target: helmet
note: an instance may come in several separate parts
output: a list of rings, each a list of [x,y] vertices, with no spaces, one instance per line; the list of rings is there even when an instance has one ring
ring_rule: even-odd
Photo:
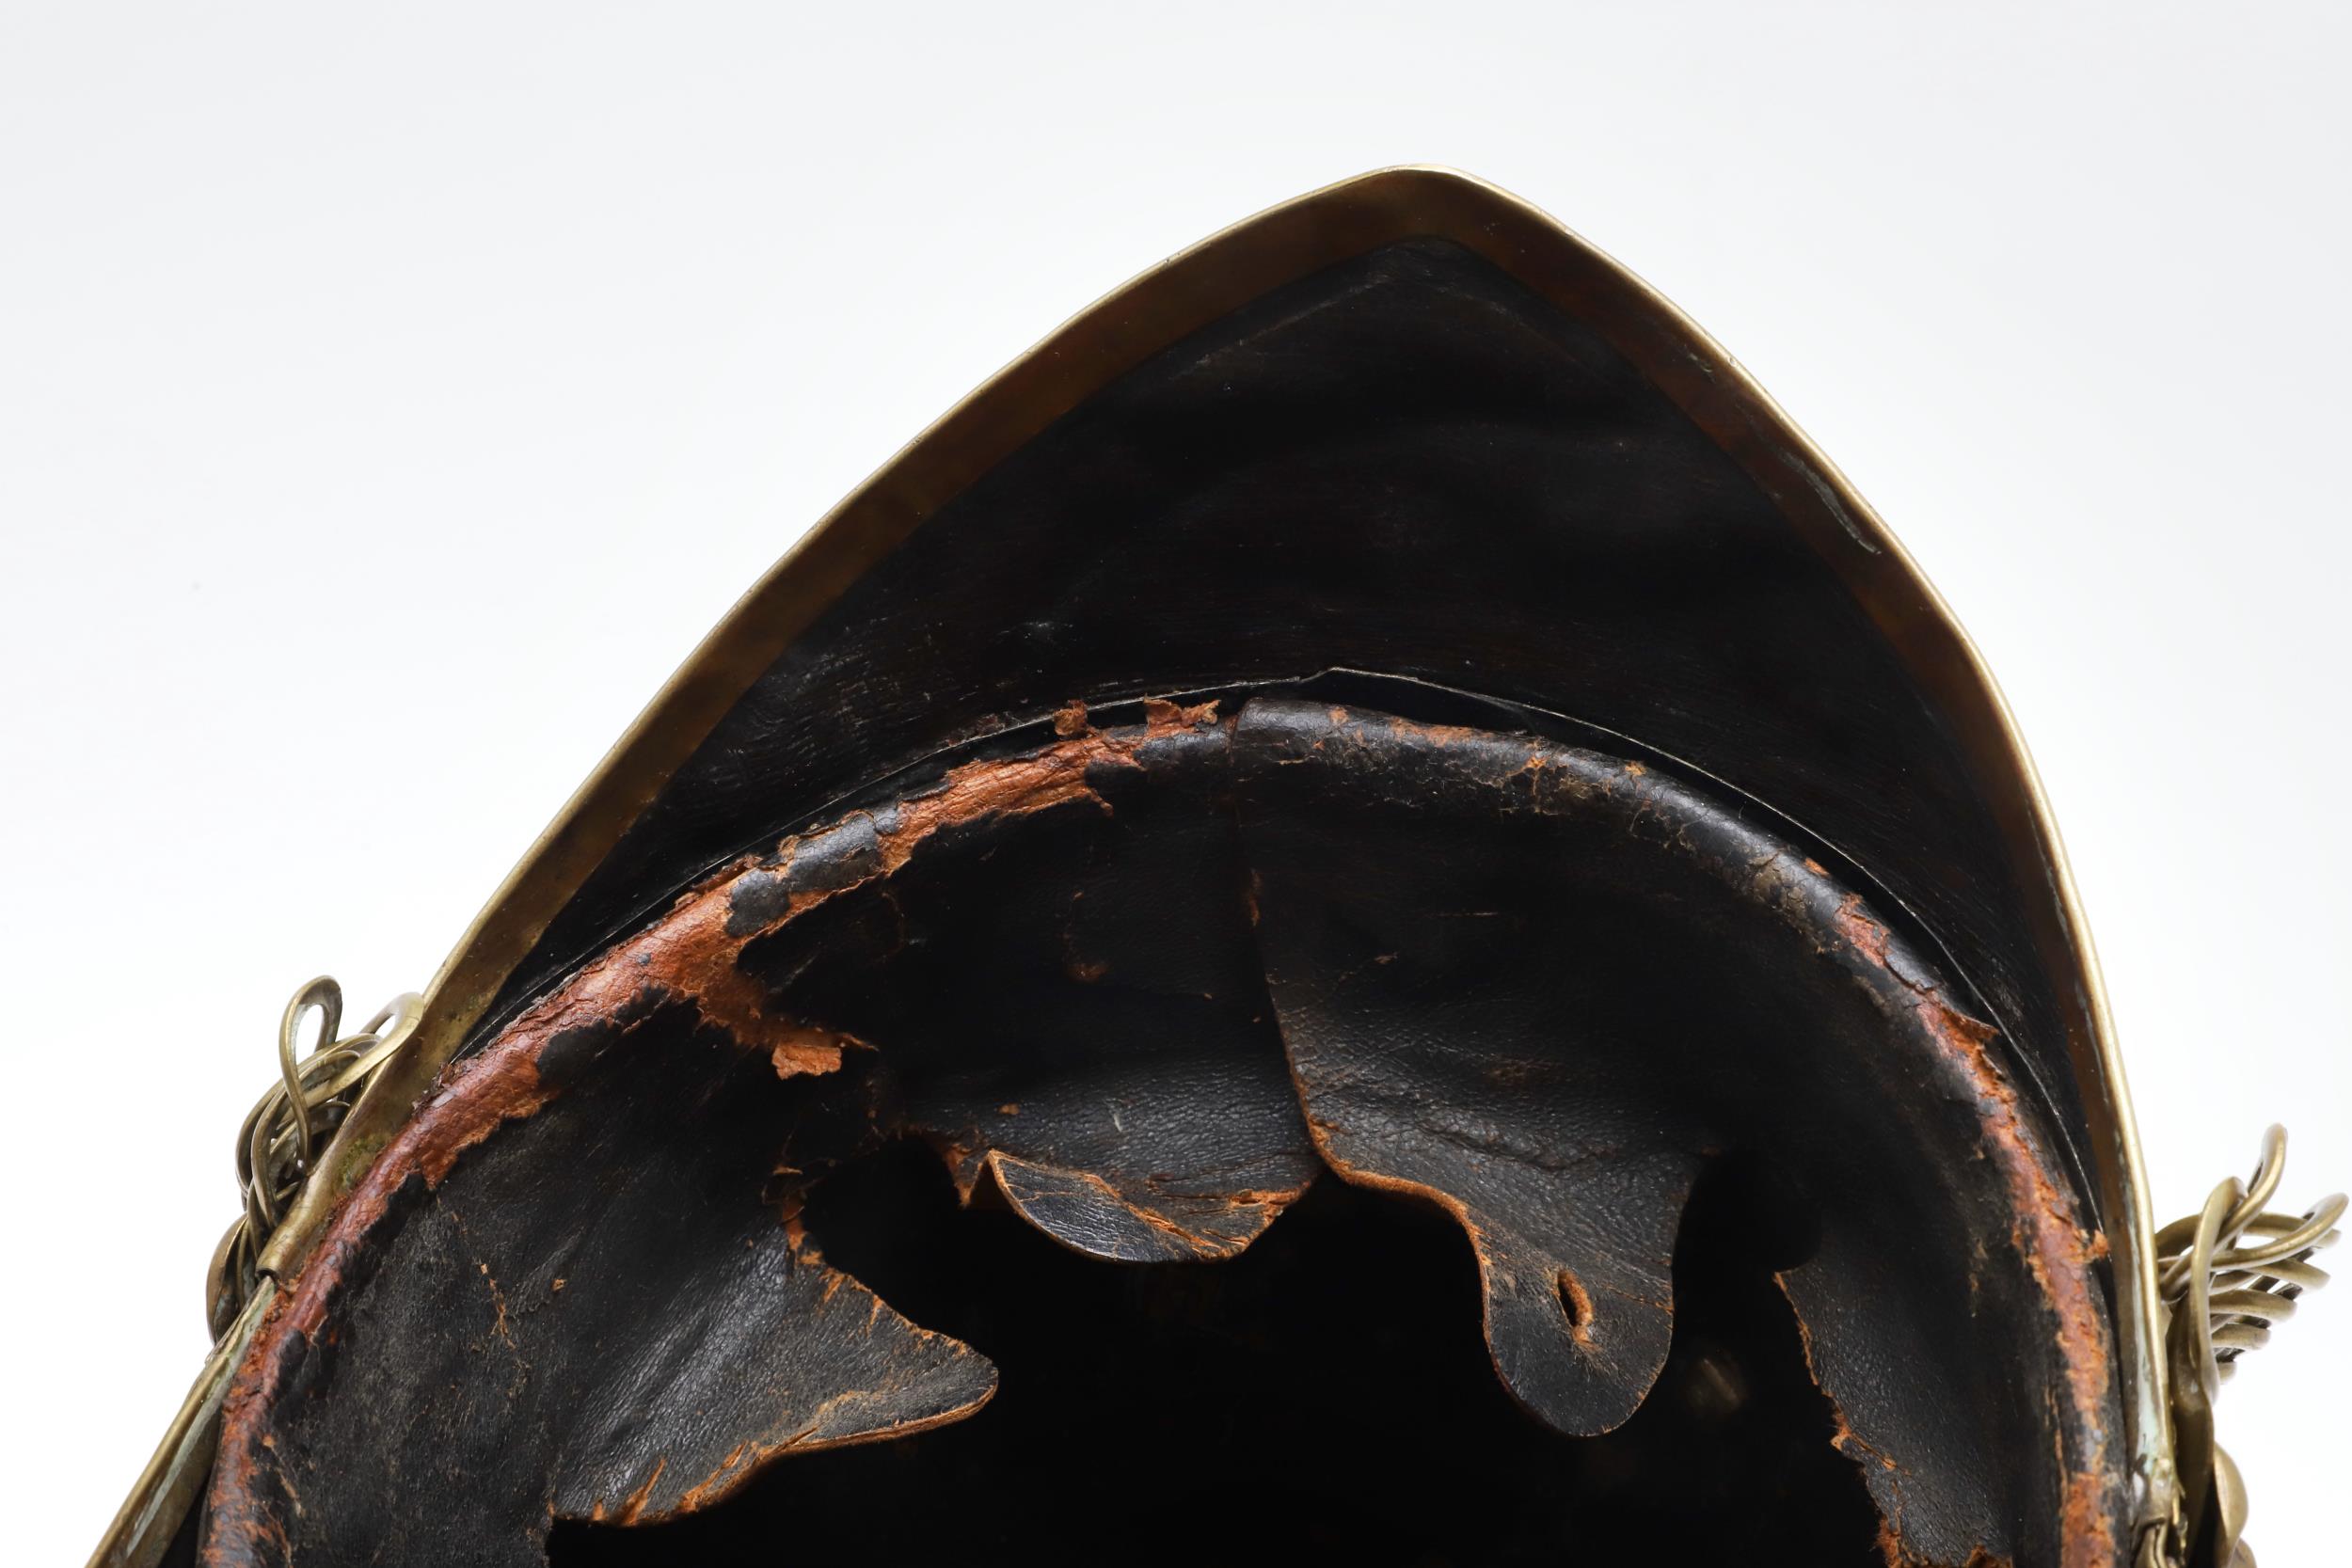
[[[1087,310],[940,420],[807,535],[710,635],[512,875],[424,993],[298,1063],[294,1022],[341,998],[322,982],[288,1009],[281,1079],[241,1138],[248,1208],[224,1242],[209,1301],[221,1347],[101,1558],[221,1564],[722,1561],[797,1548],[1046,1561],[1224,1555],[1500,1564],[1592,1553],[1924,1564],[2226,1562],[2245,1510],[2208,1418],[2218,1370],[2302,1286],[2335,1212],[2267,1216],[2277,1155],[2184,1229],[2156,1233],[2097,971],[2043,800],[1992,680],[1935,593],[1853,490],[1721,349],[1632,276],[1534,210],[1462,175],[1406,167],[1320,190],[1210,238]]]

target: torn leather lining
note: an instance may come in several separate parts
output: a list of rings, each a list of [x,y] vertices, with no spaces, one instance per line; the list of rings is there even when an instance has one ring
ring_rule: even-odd
[[[980,1356],[914,1327],[818,1257],[794,1219],[813,1184],[895,1135],[931,1141],[968,1196],[982,1180],[1066,1246],[1123,1261],[1230,1257],[1261,1232],[1320,1170],[1422,1194],[1457,1216],[1478,1251],[1496,1368],[1526,1407],[1563,1431],[1606,1431],[1638,1407],[1672,1338],[1671,1251],[1683,1196],[1707,1162],[1765,1144],[1836,1151],[1796,1161],[1825,1207],[1823,1249],[1784,1281],[1896,1540],[1929,1561],[2041,1548],[2090,1564],[2113,1537],[2112,1368],[2086,1238],[2037,1121],[1932,969],[1822,870],[1652,770],[1522,736],[1438,729],[1323,705],[1257,700],[1237,715],[1153,704],[1140,724],[1099,728],[1068,708],[1035,752],[955,763],[930,787],[733,863],[520,1015],[487,1052],[462,1064],[375,1164],[260,1337],[230,1397],[205,1548],[211,1562],[278,1562],[356,1523],[300,1501],[322,1464],[370,1447],[328,1433],[376,1368],[389,1421],[401,1393],[387,1333],[449,1346],[457,1388],[424,1452],[464,1470],[457,1540],[508,1539],[522,1562],[552,1516],[648,1520],[709,1505],[780,1454],[913,1431],[977,1410],[994,1382]],[[452,1183],[550,1205],[481,1257],[479,1208]],[[1746,984],[1779,1027],[1735,1038],[1704,987]],[[2004,1476],[2003,1426],[2055,1437],[2060,1468]],[[620,1212],[662,1243],[579,1268]],[[2063,1396],[2045,1413],[2014,1397],[2043,1376]],[[1938,1300],[1972,1303],[1938,1347]],[[595,1376],[559,1373],[585,1339]],[[1855,1311],[1893,1289],[1909,1313]]]

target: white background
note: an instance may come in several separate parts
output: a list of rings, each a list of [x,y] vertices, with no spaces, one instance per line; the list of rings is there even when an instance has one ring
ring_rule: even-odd
[[[274,1020],[296,982],[331,969],[360,1009],[423,980],[514,859],[701,633],[806,524],[971,386],[1094,295],[1215,228],[1329,180],[1398,160],[1454,163],[1546,207],[1651,279],[1738,354],[1875,501],[1984,646],[2037,751],[2104,954],[2162,1209],[2190,1209],[2278,1117],[2295,1129],[2291,1201],[2352,1181],[2345,981],[2347,574],[2346,7],[1443,5],[665,8],[54,7],[6,0],[0,17],[0,944],[4,957],[8,1559],[76,1562],[95,1540],[201,1358],[200,1275],[233,1206],[230,1135],[270,1073]],[[2343,1560],[2352,1285],[2320,1294],[2224,1394],[2223,1432],[2252,1483],[2253,1541],[2272,1566]]]

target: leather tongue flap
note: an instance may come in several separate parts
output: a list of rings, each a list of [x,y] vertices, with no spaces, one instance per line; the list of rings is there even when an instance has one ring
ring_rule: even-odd
[[[994,1367],[956,1341],[911,1323],[854,1279],[775,1240],[772,1230],[736,1251],[731,1279],[696,1281],[704,1293],[675,1302],[642,1340],[605,1361],[580,1408],[589,1424],[571,1433],[553,1504],[559,1517],[636,1523],[673,1517],[716,1501],[771,1460],[854,1442],[907,1435],[968,1416],[994,1393]]]
[[[1617,955],[1581,943],[1594,904],[1556,879],[1554,836],[1529,805],[1541,749],[1522,738],[1434,730],[1319,705],[1263,700],[1248,706],[1235,736],[1245,842],[1253,870],[1257,937],[1309,1126],[1326,1161],[1348,1180],[1425,1196],[1459,1219],[1478,1259],[1488,1348],[1505,1386],[1536,1417],[1565,1433],[1600,1433],[1629,1418],[1661,1370],[1672,1337],[1671,1259],[1681,1212],[1703,1158],[1703,1138],[1677,1119],[1639,1020],[1627,1015]]]

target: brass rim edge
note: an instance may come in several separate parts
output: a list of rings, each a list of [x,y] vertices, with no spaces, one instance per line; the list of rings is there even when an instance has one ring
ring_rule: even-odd
[[[1597,330],[1747,470],[1833,568],[1923,685],[1953,714],[1961,746],[1994,808],[2022,889],[2048,888],[2051,902],[2027,901],[2048,964],[2082,978],[2081,1016],[2070,1026],[2069,1053],[2090,1124],[2091,1158],[2113,1251],[2132,1445],[2145,1518],[2168,1514],[2174,1483],[2153,1249],[2153,1224],[2140,1148],[2096,955],[2041,780],[1999,686],[1941,594],[1852,485],[1732,356],[1655,289],[1539,209],[1475,177],[1432,166],[1401,166],[1354,177],[1268,208],[1180,251],[1080,310],[934,420],[801,537],[698,644],[507,875],[425,989],[415,1037],[369,1085],[319,1160],[319,1172],[261,1253],[260,1273],[291,1278],[326,1216],[387,1141],[589,872],[766,666],[922,521],[1053,420],[1151,356],[1269,290],[1400,239],[1438,236],[1467,246]]]
[[[220,1409],[235,1368],[276,1296],[276,1281],[263,1278],[234,1323],[211,1352],[164,1436],[88,1560],[87,1568],[154,1568],[199,1497],[215,1457]]]

